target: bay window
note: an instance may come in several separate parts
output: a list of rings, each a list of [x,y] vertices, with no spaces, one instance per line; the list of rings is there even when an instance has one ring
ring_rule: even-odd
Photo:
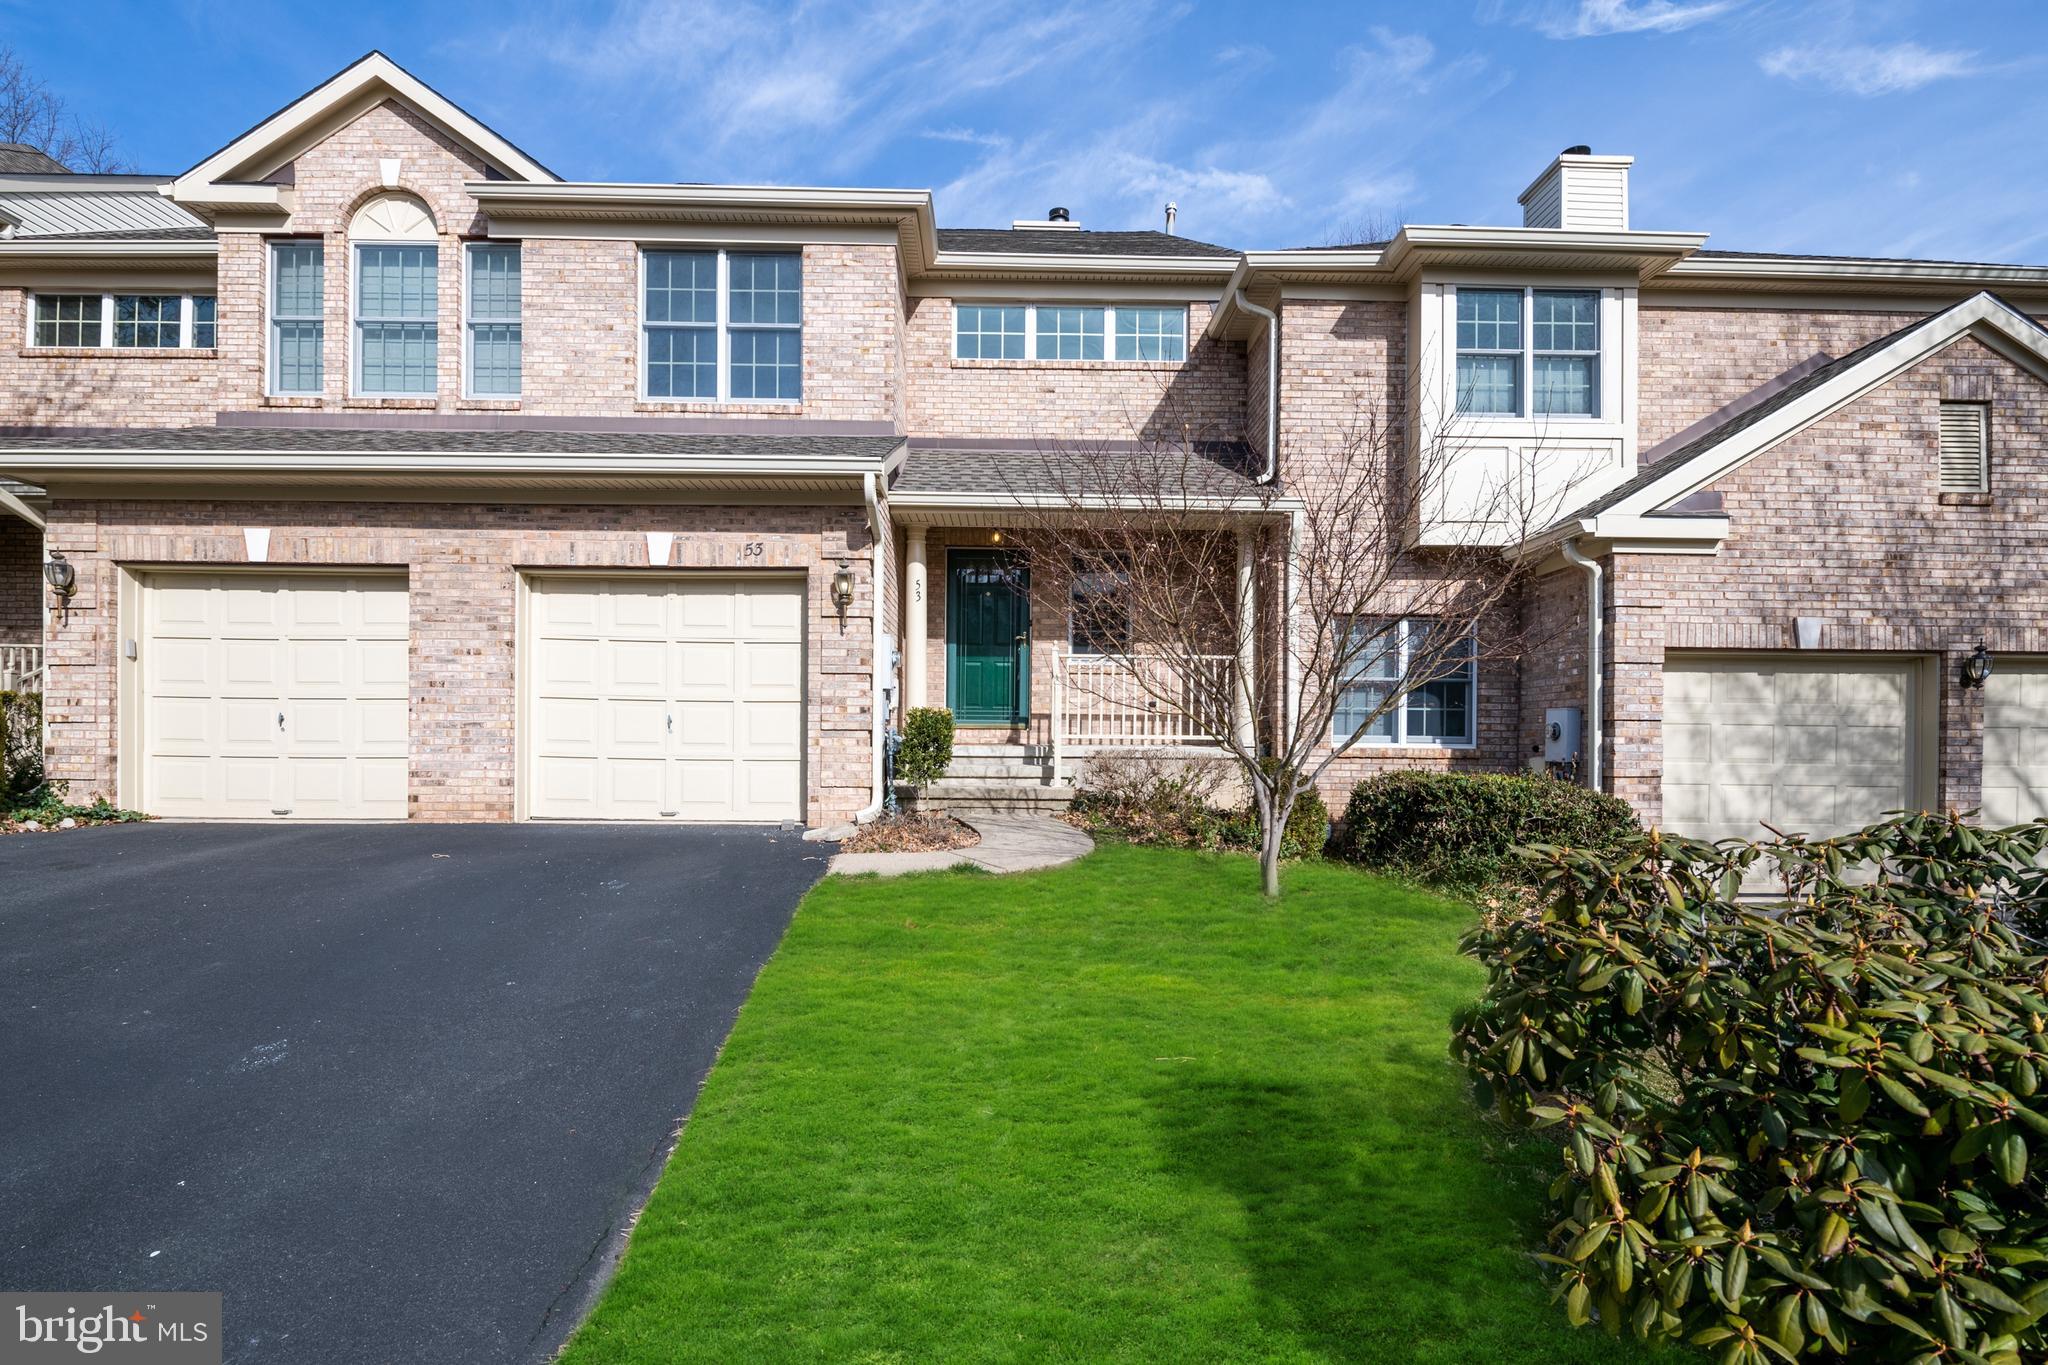
[[[1440,622],[1422,618],[1389,619],[1358,617],[1347,624],[1351,661],[1333,717],[1332,742],[1341,744],[1364,727],[1360,743],[1470,747],[1476,743],[1477,680],[1473,638],[1468,630],[1458,639],[1442,642],[1436,633],[1449,628]]]
[[[1455,292],[1456,408],[1465,415],[1594,417],[1599,414],[1600,326],[1600,291],[1593,289],[1516,289],[1459,287]]]

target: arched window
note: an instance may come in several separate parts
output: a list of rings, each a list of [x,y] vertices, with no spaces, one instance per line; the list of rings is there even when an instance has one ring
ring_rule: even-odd
[[[435,393],[438,357],[438,243],[434,218],[424,202],[409,194],[393,193],[376,196],[358,209],[349,224],[353,269],[354,391],[361,396],[421,396]]]

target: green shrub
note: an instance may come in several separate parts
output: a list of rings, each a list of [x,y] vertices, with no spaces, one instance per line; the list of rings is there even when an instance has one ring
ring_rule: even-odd
[[[1550,777],[1530,774],[1453,774],[1429,772],[1392,772],[1361,780],[1351,794],[1333,854],[1376,869],[1442,885],[1474,886],[1521,877],[1524,865],[1512,852],[1517,846],[1538,843],[1585,849],[1611,849],[1639,831],[1633,809],[1619,799]]]
[[[896,756],[895,769],[898,779],[920,789],[944,774],[952,759],[955,725],[951,712],[942,708],[911,708],[904,713],[903,737]]]
[[[22,691],[0,691],[0,806],[21,799],[43,783],[43,764],[41,746],[41,696],[37,693]]]
[[[68,784],[62,781],[48,781],[12,799],[0,802],[0,821],[19,824],[33,821],[46,828],[54,828],[67,817],[81,824],[129,823],[147,821],[153,817],[118,807],[98,796],[89,805],[74,804],[68,800]]]
[[[1482,1103],[1559,1141],[1548,1252],[1569,1319],[1652,1340],[1689,1340],[1734,1363],[1809,1358],[2017,1363],[2048,1358],[2048,1187],[2040,1154],[2048,1140],[2048,961],[2013,926],[2038,920],[2048,889],[2048,822],[1998,832],[1927,814],[1900,816],[1843,839],[1712,846],[1649,833],[1606,853],[1533,848],[1542,909],[1486,915],[1464,945],[1489,971],[1485,997],[1455,1020],[1452,1054],[1468,1068]],[[1768,905],[1735,900],[1766,871],[1783,894]]]

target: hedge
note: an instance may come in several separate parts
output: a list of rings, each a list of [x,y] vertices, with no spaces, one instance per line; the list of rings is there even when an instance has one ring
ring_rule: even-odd
[[[1363,780],[1353,788],[1332,854],[1381,871],[1441,885],[1472,886],[1524,878],[1524,864],[1511,852],[1518,846],[1537,843],[1587,849],[1611,849],[1640,830],[1633,809],[1617,798],[1547,776],[1528,774],[1452,774],[1432,772],[1393,772]]]
[[[944,774],[952,759],[955,725],[951,712],[942,708],[911,708],[905,712],[902,739],[895,756],[895,775],[898,780],[921,789]]]

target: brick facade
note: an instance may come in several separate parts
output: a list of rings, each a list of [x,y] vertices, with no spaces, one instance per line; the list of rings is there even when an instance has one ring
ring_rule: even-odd
[[[1245,351],[1241,344],[1204,338],[1211,307],[1197,302],[1188,307],[1189,358],[1183,363],[961,360],[953,358],[954,314],[952,299],[924,297],[910,300],[903,347],[908,380],[907,425],[911,435],[1011,439],[1027,445],[1146,439],[1239,440],[1245,431]]]
[[[1717,482],[1736,532],[1715,556],[1620,555],[1611,561],[1613,788],[1653,821],[1661,814],[1663,671],[1668,651],[1790,651],[1795,616],[1822,619],[1822,649],[1936,659],[1939,803],[1965,809],[1976,805],[1982,754],[1982,699],[1955,684],[1962,660],[1983,640],[1995,653],[2048,654],[2048,472],[2035,456],[2048,445],[2048,386],[1971,338],[1964,338]],[[1992,495],[1977,506],[1939,495],[1935,460],[1938,405],[1944,398],[1990,401],[1994,415]]]
[[[41,533],[26,522],[0,510],[0,645],[33,645],[41,642],[41,615],[43,594]]]
[[[78,566],[79,588],[66,619],[50,623],[46,701],[50,776],[70,781],[77,797],[116,794],[119,645],[118,594],[122,566],[233,566],[247,563],[243,527],[271,529],[266,571],[354,564],[407,570],[411,595],[409,812],[419,819],[510,819],[514,813],[516,589],[520,572],[611,567],[647,572],[647,529],[677,532],[672,568],[711,571],[803,572],[808,582],[808,819],[815,824],[844,819],[871,801],[871,614],[875,603],[864,514],[856,507],[623,508],[543,505],[169,502],[57,499],[50,510],[50,544]],[[856,597],[843,618],[830,601],[830,578],[842,558],[855,573]]]

